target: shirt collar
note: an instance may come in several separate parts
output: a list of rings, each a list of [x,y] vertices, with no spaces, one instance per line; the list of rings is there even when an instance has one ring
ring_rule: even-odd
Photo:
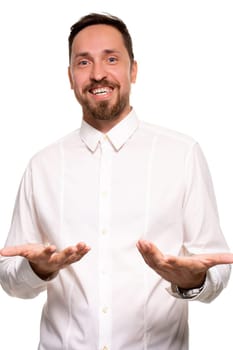
[[[119,151],[127,141],[133,134],[139,125],[139,121],[136,114],[133,109],[127,116],[116,125],[106,134],[105,134],[115,149]],[[103,133],[93,127],[83,120],[82,121],[80,132],[80,136],[82,140],[93,153],[97,148],[98,144],[103,137]]]

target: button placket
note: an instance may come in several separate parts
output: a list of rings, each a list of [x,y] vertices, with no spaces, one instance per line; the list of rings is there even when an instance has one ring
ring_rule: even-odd
[[[112,320],[111,312],[112,294],[111,269],[111,249],[109,229],[110,227],[111,205],[111,173],[112,149],[107,137],[103,137],[100,143],[101,150],[100,173],[99,221],[99,303],[99,321],[100,349],[108,349],[110,350],[111,346]]]

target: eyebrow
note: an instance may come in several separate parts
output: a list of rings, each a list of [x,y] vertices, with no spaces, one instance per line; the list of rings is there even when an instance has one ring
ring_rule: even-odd
[[[84,52],[80,52],[75,54],[74,59],[78,58],[79,57],[89,57],[93,56],[89,53],[91,52],[85,51]],[[120,54],[122,53],[118,50],[114,49],[106,49],[101,52],[104,54]]]

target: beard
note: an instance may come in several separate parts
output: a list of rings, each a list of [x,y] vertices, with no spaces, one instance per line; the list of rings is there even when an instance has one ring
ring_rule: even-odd
[[[96,103],[96,105],[93,105],[86,100],[82,105],[84,112],[84,113],[97,120],[107,120],[111,121],[118,118],[124,110],[128,104],[128,97],[124,96],[120,97],[122,98],[118,97],[117,101],[113,104],[112,105],[110,101],[101,101]]]
[[[93,118],[97,120],[107,120],[111,121],[117,119],[122,113],[129,104],[129,95],[125,94],[120,96],[119,89],[119,85],[111,83],[105,80],[101,81],[101,83],[98,83],[98,87],[103,86],[110,86],[118,90],[117,98],[115,104],[110,101],[97,101],[93,103],[84,97],[76,96],[79,102],[83,109],[84,115],[89,116],[89,118]],[[84,93],[88,93],[88,91],[95,88],[96,83],[92,83],[84,89]]]

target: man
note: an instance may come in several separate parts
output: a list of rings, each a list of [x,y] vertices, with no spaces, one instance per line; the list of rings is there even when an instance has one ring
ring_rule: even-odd
[[[35,155],[26,170],[19,190],[10,231],[5,248],[1,249],[0,275],[2,287],[11,295],[23,298],[31,298],[46,290],[48,297],[43,312],[41,326],[40,350],[143,350],[188,350],[187,302],[192,299],[210,303],[227,284],[233,257],[228,248],[220,229],[214,194],[207,166],[199,146],[193,139],[175,132],[140,122],[130,104],[130,86],[136,81],[137,65],[133,53],[131,38],[124,23],[119,19],[109,15],[91,14],[84,17],[72,27],[69,40],[70,65],[68,70],[71,87],[84,112],[81,128]]]

